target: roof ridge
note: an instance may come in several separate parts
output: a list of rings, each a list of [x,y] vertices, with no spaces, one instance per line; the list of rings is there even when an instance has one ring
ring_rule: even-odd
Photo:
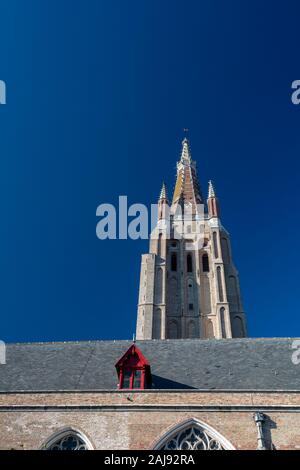
[[[190,338],[168,339],[160,339],[138,340],[135,341],[141,343],[158,342],[166,343],[169,342],[195,342],[197,341],[202,343],[207,342],[214,343],[229,342],[227,343],[240,342],[262,341],[281,340],[289,340],[300,339],[300,336],[296,336],[292,337],[258,337],[236,338],[224,338],[220,339],[212,338],[213,339],[205,338]],[[127,343],[132,343],[132,339],[94,339],[96,340],[54,341],[45,341],[9,342],[5,342],[6,346],[13,345],[55,345],[84,344],[107,343],[118,343],[122,342]]]

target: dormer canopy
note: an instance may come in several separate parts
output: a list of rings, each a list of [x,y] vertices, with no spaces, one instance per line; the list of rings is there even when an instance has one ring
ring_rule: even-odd
[[[130,347],[117,362],[115,365],[118,374],[119,380],[119,389],[143,389],[151,387],[151,372],[150,365],[148,361],[134,342]]]

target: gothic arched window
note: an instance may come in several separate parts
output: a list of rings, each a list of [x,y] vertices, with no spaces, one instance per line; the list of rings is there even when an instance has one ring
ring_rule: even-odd
[[[168,337],[171,339],[177,339],[178,337],[178,326],[176,321],[171,321],[169,324],[169,332]]]
[[[206,334],[207,338],[209,338],[211,339],[215,337],[214,332],[214,326],[212,320],[208,320],[206,324]]]
[[[218,252],[218,248],[217,233],[215,232],[213,232],[213,238],[214,254],[215,258],[218,258],[219,256]]]
[[[162,256],[161,255],[161,251],[162,239],[162,233],[159,234],[158,242],[157,253],[158,257]]]
[[[245,335],[245,331],[243,322],[240,316],[235,316],[233,320],[233,326],[232,324],[233,332],[233,337],[244,337]]]
[[[153,449],[160,450],[167,450],[171,451],[178,450],[192,451],[193,450],[234,450],[233,445],[211,427],[193,418],[186,421],[176,426],[156,442]]]
[[[154,339],[161,339],[161,323],[162,315],[161,310],[162,309],[158,308],[154,310],[153,318],[152,337]]]
[[[218,289],[219,297],[219,301],[222,302],[224,301],[223,290],[222,279],[221,268],[219,265],[217,268],[217,279]]]
[[[177,271],[177,255],[176,253],[172,253],[171,258],[171,271]]]
[[[226,264],[230,263],[230,255],[229,244],[227,238],[223,237],[221,239],[221,243],[223,258],[224,263]]]
[[[155,292],[155,304],[156,302],[158,304],[162,302],[163,294],[163,272],[162,268],[158,268],[157,271],[156,275]]]
[[[187,295],[188,306],[188,310],[191,311],[194,309],[194,296],[193,287],[193,283],[192,279],[188,279],[187,286],[188,286]]]
[[[221,307],[220,312],[220,316],[221,328],[222,338],[226,338],[226,332],[225,315],[225,308],[223,307]]]
[[[187,272],[193,272],[193,266],[192,259],[192,255],[189,253],[187,256]]]
[[[47,450],[91,450],[92,446],[88,439],[79,432],[72,429],[64,429],[55,434],[47,440],[45,444],[42,447],[42,449]]]
[[[202,266],[203,272],[209,272],[209,261],[208,256],[205,252],[205,254],[203,254],[202,259]]]
[[[237,280],[235,276],[230,275],[228,279],[228,300],[230,304],[230,309],[235,312],[239,310],[239,294]]]
[[[188,325],[188,338],[195,338],[197,337],[196,330],[196,326],[194,321],[190,321]]]

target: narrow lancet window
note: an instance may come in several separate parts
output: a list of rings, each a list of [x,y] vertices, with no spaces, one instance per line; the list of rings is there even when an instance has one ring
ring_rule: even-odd
[[[187,272],[193,272],[193,267],[192,258],[191,254],[188,254],[187,257]]]
[[[177,257],[176,253],[172,253],[171,258],[171,270],[173,271],[177,271]]]
[[[223,290],[222,280],[221,269],[219,265],[217,268],[217,279],[218,289],[219,297],[219,301],[222,302],[224,301]]]
[[[221,328],[222,338],[226,338],[226,332],[225,315],[225,309],[223,306],[220,310],[220,314]]]
[[[214,254],[215,258],[218,258],[219,257],[218,248],[217,233],[215,232],[213,232],[213,238]]]
[[[206,255],[205,253],[202,257],[202,266],[203,272],[209,272],[209,261],[207,253]]]

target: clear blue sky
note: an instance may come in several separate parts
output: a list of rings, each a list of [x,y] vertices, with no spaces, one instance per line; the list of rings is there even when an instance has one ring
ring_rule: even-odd
[[[141,254],[148,251],[148,241],[101,241],[96,238],[96,207],[103,202],[116,203],[119,195],[128,195],[129,202],[156,203],[162,180],[166,180],[170,193],[175,181],[175,165],[179,156],[183,127],[189,127],[192,155],[197,160],[200,182],[206,195],[208,179],[213,179],[220,199],[223,225],[230,231],[235,262],[239,270],[242,292],[251,336],[299,336],[299,202],[300,106],[291,104],[291,81],[300,79],[299,38],[300,4],[296,1],[281,2],[254,0],[219,1],[104,0],[100,1],[48,0],[2,0],[0,6],[0,78],[7,82],[7,105],[0,107],[0,192],[1,214],[0,249],[0,339],[7,341],[38,341],[131,338],[135,328]]]

